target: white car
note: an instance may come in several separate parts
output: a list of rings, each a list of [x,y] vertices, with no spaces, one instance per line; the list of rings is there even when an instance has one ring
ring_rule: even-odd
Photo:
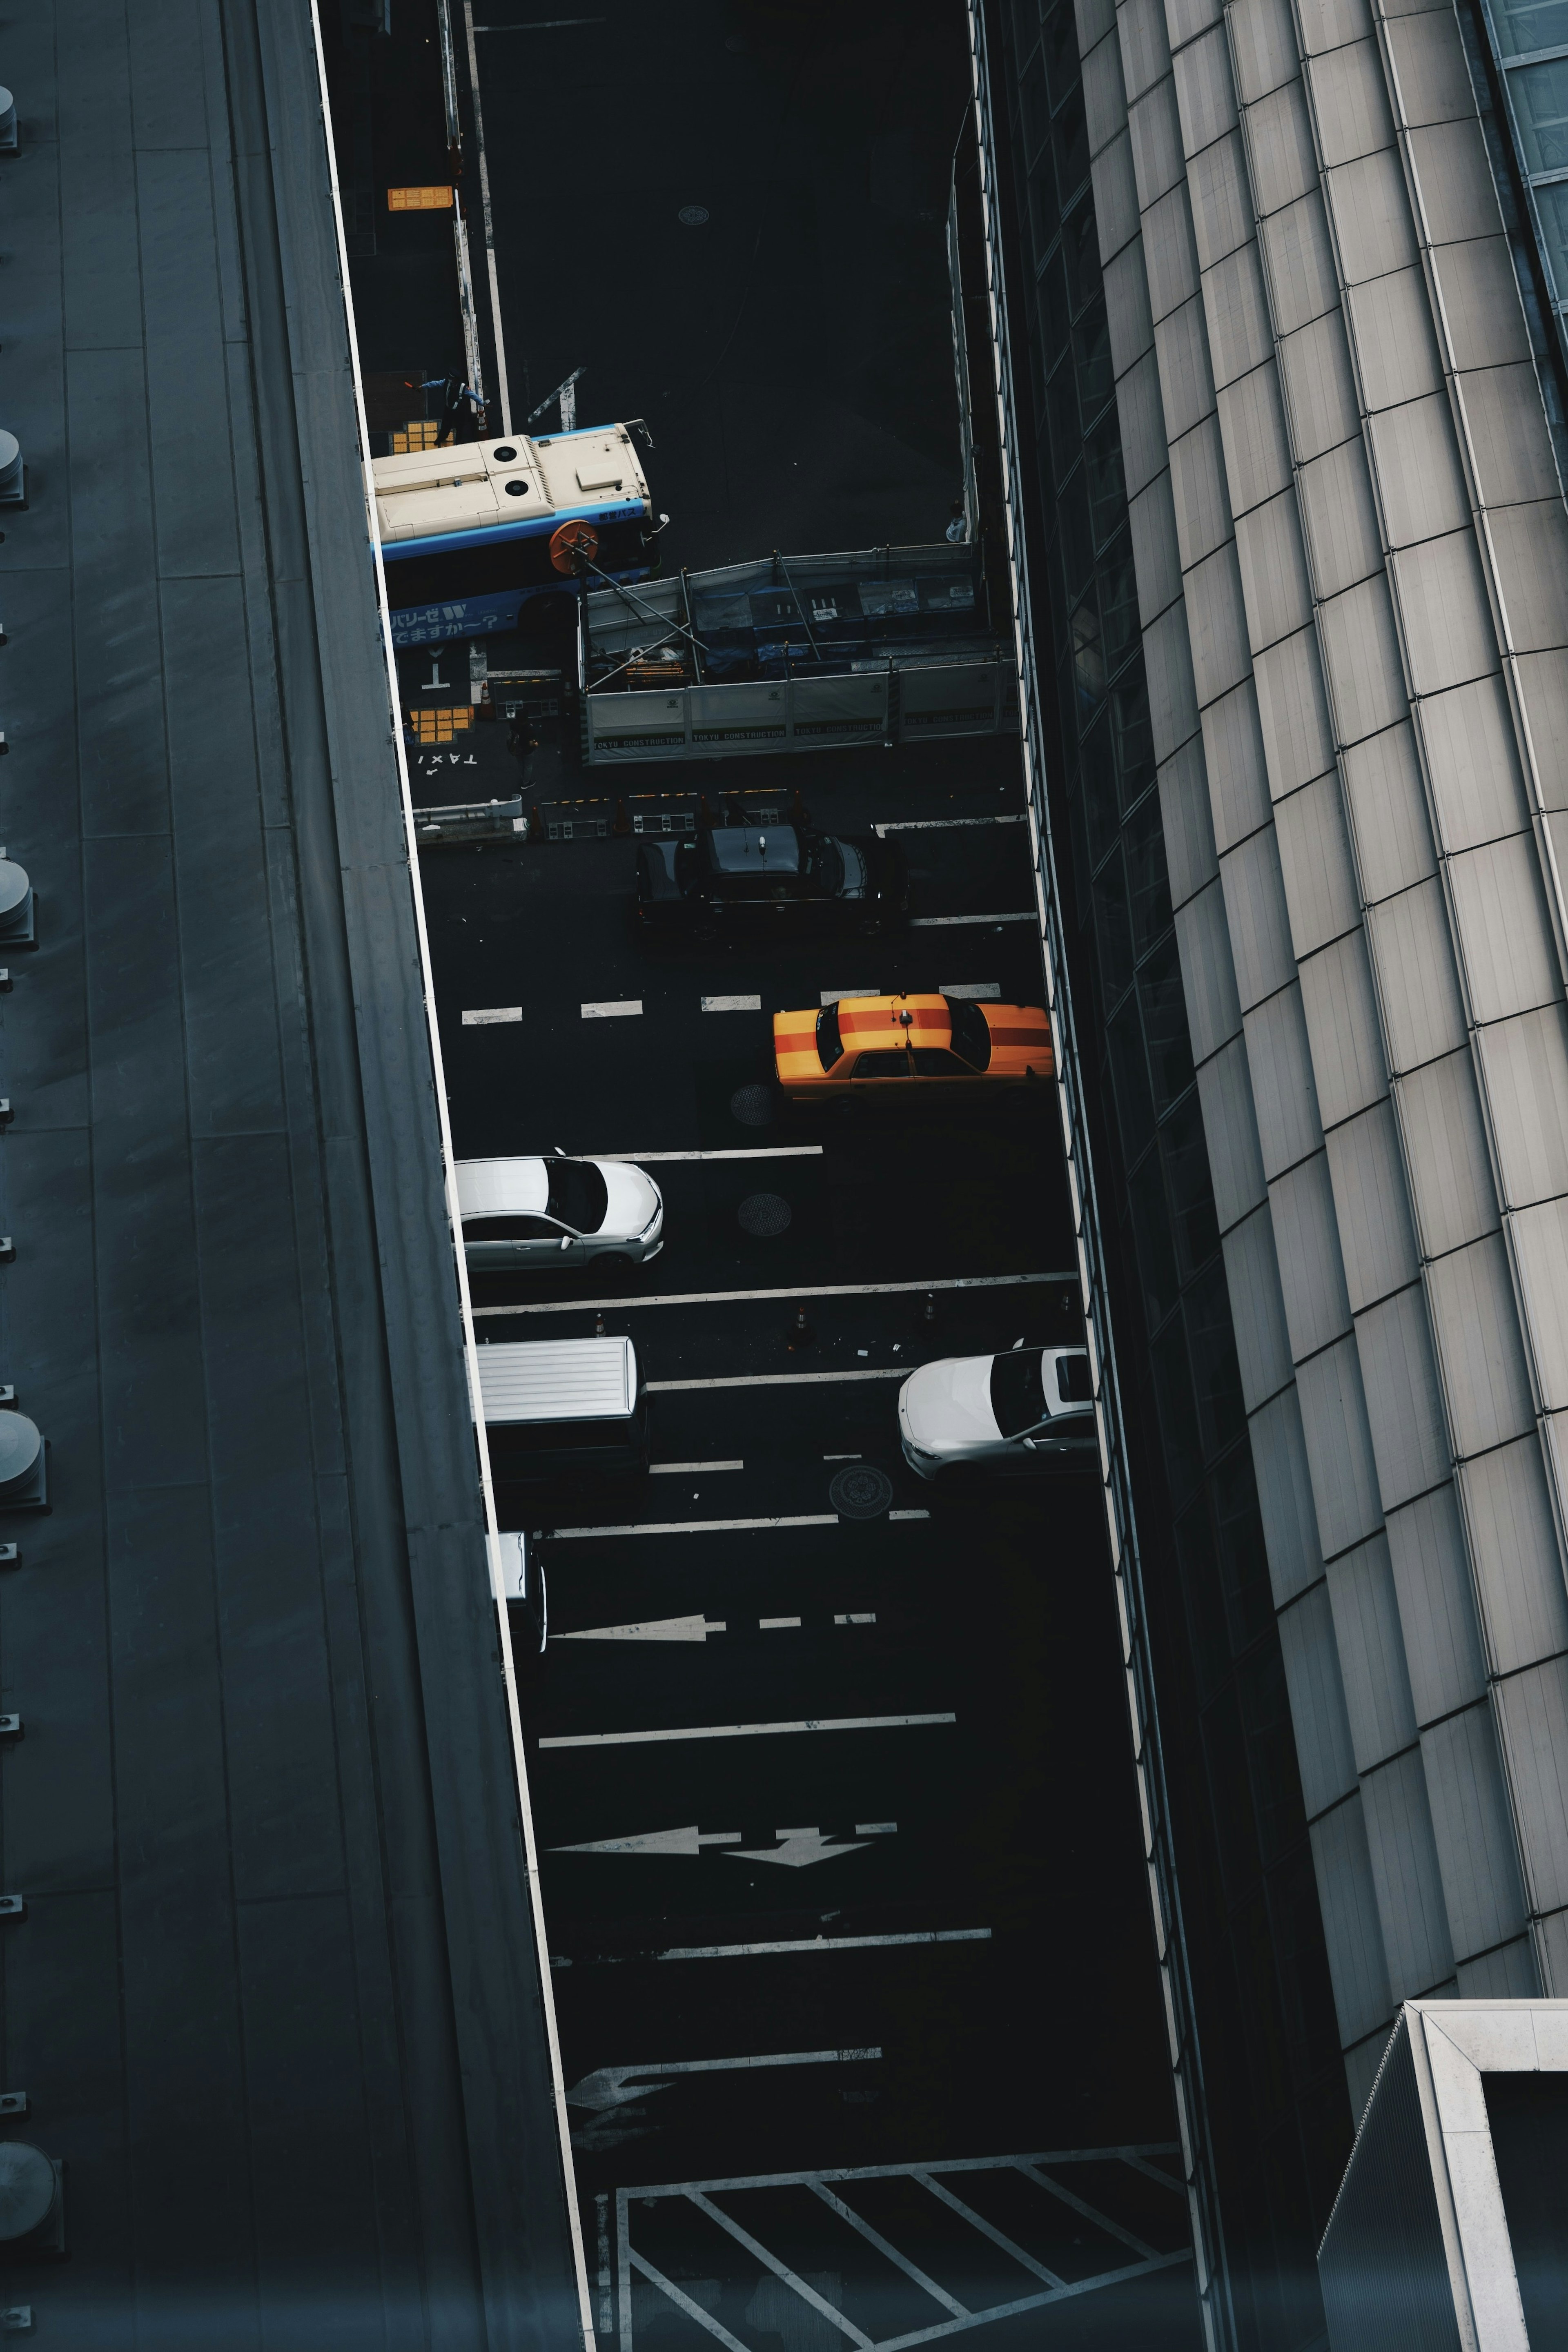
[[[662,1248],[663,1201],[658,1187],[644,1171],[629,1163],[559,1157],[472,1160],[457,1163],[458,1189],[466,1260],[471,1272],[566,1271],[593,1260],[612,1265],[645,1263]]]
[[[910,1467],[927,1481],[958,1467],[1026,1470],[1093,1465],[1097,1439],[1088,1352],[1080,1348],[1025,1348],[1021,1342],[1008,1354],[934,1360],[918,1369],[900,1390],[899,1411],[902,1452]]]

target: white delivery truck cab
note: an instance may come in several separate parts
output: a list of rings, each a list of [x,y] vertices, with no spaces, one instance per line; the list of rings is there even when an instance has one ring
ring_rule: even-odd
[[[646,1392],[633,1343],[627,1337],[481,1344],[478,1350],[481,1400],[494,1478],[501,1485],[590,1476],[616,1476],[647,1472],[647,1461]]]

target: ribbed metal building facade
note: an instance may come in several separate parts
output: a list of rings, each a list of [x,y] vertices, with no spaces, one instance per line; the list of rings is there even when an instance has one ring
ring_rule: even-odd
[[[1402,1999],[1568,1992],[1568,932],[1560,859],[1568,858],[1568,523],[1558,466],[1561,338],[1539,144],[1531,151],[1514,22],[1348,0],[1081,0],[1078,7],[999,3],[973,20],[1016,559],[1035,570],[1029,666],[1043,681],[1038,766],[1067,780],[1058,809],[1084,809],[1084,840],[1054,842],[1058,869],[1094,868],[1093,824],[1121,832],[1121,873],[1164,872],[1250,1471],[1263,1553],[1310,1856],[1316,1916],[1291,1925],[1293,1966],[1325,1954],[1352,2109],[1359,2112]],[[1111,643],[1139,646],[1160,842],[1135,845],[1114,761],[1082,776],[1099,698],[1118,737]],[[1049,389],[1089,315],[1100,283],[1111,408],[1089,425]],[[1186,1317],[1197,1456],[1211,1482],[1225,1347],[1196,1353]],[[1110,989],[1094,998],[1119,1118],[1125,1106]],[[1171,1157],[1152,1230],[1191,1235]],[[1168,1488],[1183,1406],[1154,1370]],[[1093,902],[1099,973],[1126,919]],[[1082,1056],[1100,1051],[1081,987],[1075,1010]],[[1190,1694],[1165,1675],[1165,1733]],[[1280,1956],[1279,1904],[1258,1925]],[[1311,2340],[1304,2305],[1288,2340]]]

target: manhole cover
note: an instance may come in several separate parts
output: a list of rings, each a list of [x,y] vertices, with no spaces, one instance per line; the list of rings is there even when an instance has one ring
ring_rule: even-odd
[[[748,1234],[761,1237],[773,1236],[784,1231],[792,1222],[792,1211],[788,1201],[776,1194],[764,1192],[749,1196],[739,1205],[738,1217],[742,1228]]]
[[[890,1507],[894,1493],[892,1482],[882,1470],[864,1464],[849,1466],[837,1473],[829,1486],[829,1502],[841,1517],[866,1522],[882,1516]]]
[[[693,227],[706,224],[710,218],[709,209],[701,205],[690,204],[679,208],[678,217],[682,225]]]
[[[729,1098],[731,1114],[743,1125],[760,1127],[772,1123],[775,1115],[775,1106],[772,1090],[764,1085],[750,1085],[740,1088]]]

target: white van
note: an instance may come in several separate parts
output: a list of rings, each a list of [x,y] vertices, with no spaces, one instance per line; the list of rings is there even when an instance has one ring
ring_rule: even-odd
[[[481,1400],[494,1475],[502,1484],[588,1475],[615,1475],[647,1470],[647,1396],[630,1338],[607,1338],[481,1344],[478,1351]]]

